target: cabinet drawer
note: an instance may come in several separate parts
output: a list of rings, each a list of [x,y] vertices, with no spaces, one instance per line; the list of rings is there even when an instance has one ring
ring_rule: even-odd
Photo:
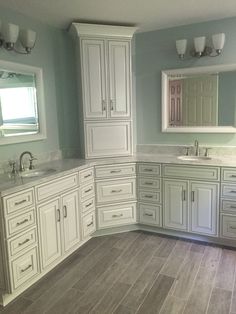
[[[33,189],[28,189],[9,196],[4,197],[3,200],[5,212],[5,215],[8,215],[14,213],[23,209],[34,205],[34,193]]]
[[[120,177],[135,175],[136,171],[135,164],[118,164],[120,165],[104,166],[100,166],[95,168],[96,179],[97,178],[108,178],[117,177],[122,176]]]
[[[138,172],[139,174],[152,175],[160,176],[161,174],[161,165],[157,164],[145,163],[143,164],[138,164]]]
[[[78,176],[76,173],[74,174],[51,181],[48,183],[36,187],[36,193],[38,202],[39,201],[46,199],[55,195],[60,194],[65,191],[68,190],[75,188],[78,186]]]
[[[35,210],[33,209],[25,213],[12,218],[8,219],[6,223],[7,235],[9,237],[19,232],[24,230],[29,227],[35,224]]]
[[[230,213],[234,212],[236,215],[236,201],[226,200],[222,200],[221,203],[221,211],[228,212],[232,212]]]
[[[168,177],[189,178],[198,179],[202,179],[207,180],[216,181],[220,179],[220,169],[215,167],[194,166],[189,166],[167,165],[163,165],[163,176]]]
[[[9,240],[8,239],[8,244],[9,256],[12,257],[24,250],[29,248],[37,243],[36,228],[34,228],[24,233],[19,236],[13,238]]]
[[[139,219],[140,223],[154,225],[158,226],[162,226],[162,224],[161,205],[154,205],[141,203],[140,205],[139,203]]]
[[[82,213],[85,213],[95,208],[95,199],[94,197],[92,198],[87,200],[83,202],[82,203],[81,205]]]
[[[119,180],[112,180],[97,182],[96,185],[97,197],[97,201],[98,203],[102,203],[116,201],[123,201],[133,199],[135,199],[136,195],[136,180],[134,179],[121,179]]]
[[[221,179],[223,181],[229,182],[236,183],[236,169],[234,168],[222,168]]]
[[[130,203],[132,204],[115,205],[104,207],[102,207],[98,208],[98,228],[101,228],[100,229],[109,227],[122,225],[126,224],[135,223],[136,221],[136,203]]]
[[[236,239],[236,217],[235,215],[223,214],[221,216],[221,236],[224,237],[228,238],[232,238]]]
[[[83,234],[83,238],[85,238],[94,232],[95,232],[96,228],[95,212],[91,212],[82,218],[82,226]]]
[[[141,177],[139,178],[138,179],[138,186],[139,188],[143,188],[158,189],[158,191],[161,187],[161,179],[159,178],[160,179],[155,179],[148,177]]]
[[[148,191],[140,190],[138,194],[139,194],[139,200],[147,202],[147,201],[150,202],[161,203],[161,195],[160,191],[150,191],[150,190]]]
[[[18,287],[27,282],[31,279],[37,274],[39,273],[38,263],[38,259],[37,248],[34,248],[15,260],[11,262],[11,270],[12,276],[13,290],[17,289]]]
[[[94,179],[94,168],[90,168],[79,172],[79,181],[80,185],[83,184],[85,184]]]
[[[224,184],[222,184],[221,187],[221,196],[225,198],[229,198],[236,199],[236,185]]]
[[[86,199],[90,198],[95,195],[94,183],[90,183],[92,184],[89,184],[85,186],[80,188],[80,196],[82,201],[84,201]]]

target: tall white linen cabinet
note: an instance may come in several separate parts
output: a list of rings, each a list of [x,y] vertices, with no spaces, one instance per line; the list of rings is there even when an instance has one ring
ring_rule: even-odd
[[[131,27],[76,23],[72,23],[70,30],[76,40],[76,53],[78,57],[78,91],[80,107],[79,117],[81,129],[80,128],[82,149],[85,158],[111,157],[132,155],[133,151],[133,146],[132,104],[131,62],[131,42],[133,35],[137,28]]]

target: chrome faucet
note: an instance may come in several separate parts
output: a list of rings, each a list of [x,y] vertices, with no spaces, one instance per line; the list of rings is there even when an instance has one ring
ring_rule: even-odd
[[[32,170],[34,168],[33,164],[33,160],[35,160],[38,158],[35,158],[31,152],[27,151],[23,152],[20,156],[19,167],[19,171],[21,172],[25,171],[25,170],[23,162],[23,157],[28,154],[30,157],[30,161],[29,170]]]
[[[195,156],[199,156],[199,144],[198,140],[195,140],[194,144],[195,150]]]

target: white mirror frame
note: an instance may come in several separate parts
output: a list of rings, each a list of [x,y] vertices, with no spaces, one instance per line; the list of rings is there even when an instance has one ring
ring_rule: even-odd
[[[31,66],[23,64],[16,63],[0,60],[0,69],[5,69],[9,71],[18,72],[24,74],[35,74],[36,84],[37,106],[38,111],[39,125],[39,132],[35,134],[21,135],[12,136],[8,137],[0,137],[0,145],[4,145],[18,143],[35,141],[42,140],[46,138],[46,121],[45,112],[44,93],[43,76],[43,72],[41,68]]]
[[[206,127],[200,127],[202,126],[196,127],[169,127],[168,106],[168,89],[169,91],[168,85],[169,81],[168,80],[168,76],[172,75],[203,74],[208,73],[213,73],[227,71],[231,71],[236,70],[236,64],[230,64],[228,65],[224,65],[204,66],[192,68],[184,68],[169,70],[162,71],[162,132],[175,133],[236,133],[236,127],[228,126]]]

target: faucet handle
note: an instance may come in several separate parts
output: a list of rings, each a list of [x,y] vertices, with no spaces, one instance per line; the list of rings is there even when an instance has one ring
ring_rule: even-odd
[[[189,152],[191,147],[185,147],[185,151],[186,149],[185,154],[187,156],[189,156]]]
[[[33,161],[36,160],[37,160],[37,158],[33,156],[31,156],[33,157],[29,159],[30,165],[29,166],[29,170],[31,170],[35,168],[34,164],[33,166]]]
[[[17,173],[16,166],[16,161],[12,160],[10,160],[9,163],[10,167],[12,168],[11,171],[12,174],[16,174]]]
[[[206,147],[205,150],[204,156],[207,157],[209,156],[209,150],[212,148]]]

